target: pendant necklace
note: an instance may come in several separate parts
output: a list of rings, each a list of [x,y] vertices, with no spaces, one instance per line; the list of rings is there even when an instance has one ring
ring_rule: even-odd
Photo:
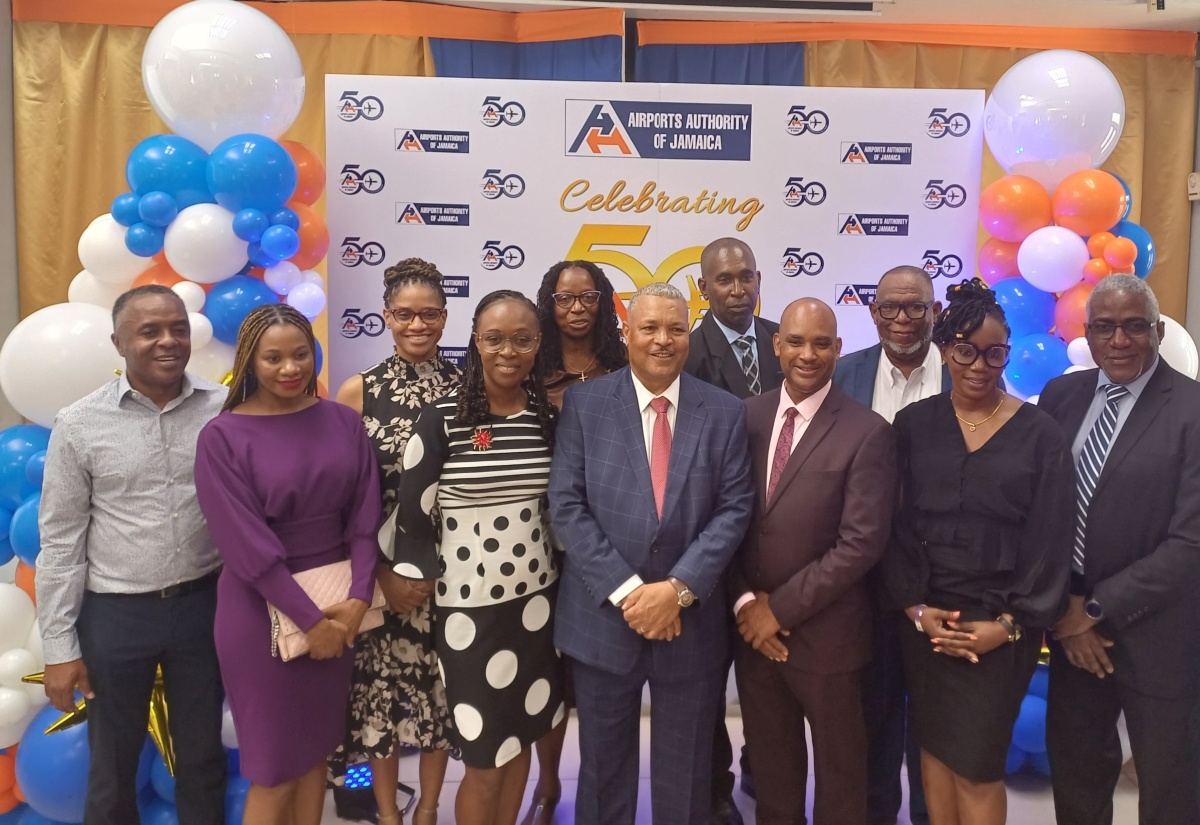
[[[995,416],[999,411],[1004,401],[1005,393],[1002,389],[1000,392],[1000,401],[992,412],[983,419],[977,422],[970,422],[958,414],[957,408],[952,407],[956,418],[962,423],[968,426],[970,432],[975,432],[977,428]]]
[[[587,373],[597,362],[598,355],[594,355],[593,357],[586,367],[582,370],[576,370],[567,364],[565,358],[563,360],[565,371],[569,373],[578,373],[577,381],[584,382],[587,380]]]

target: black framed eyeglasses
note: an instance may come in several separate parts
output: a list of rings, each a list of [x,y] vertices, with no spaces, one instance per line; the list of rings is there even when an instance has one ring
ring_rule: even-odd
[[[384,314],[390,316],[397,324],[408,324],[418,317],[426,324],[433,324],[443,319],[446,313],[445,308],[428,308],[416,311],[405,308],[394,309],[386,308]]]
[[[1108,321],[1098,321],[1085,324],[1085,329],[1099,340],[1110,340],[1115,334],[1117,329],[1121,329],[1127,337],[1140,339],[1148,336],[1153,326],[1149,320],[1139,318],[1124,321],[1120,323]]]
[[[982,356],[986,364],[990,367],[1001,369],[1008,365],[1011,347],[1006,344],[995,344],[983,349],[968,341],[960,341],[951,345],[949,349],[949,357],[957,364],[964,366],[971,366]]]
[[[901,310],[912,320],[919,320],[925,317],[934,302],[914,302],[901,304],[897,303],[876,303],[875,307],[880,316],[886,320],[893,320],[897,318]]]
[[[475,338],[481,350],[493,354],[501,352],[507,343],[511,344],[514,351],[519,354],[527,354],[536,348],[538,341],[538,336],[524,333],[518,333],[511,336],[506,336],[495,333],[487,333],[483,335],[476,333]]]
[[[584,308],[590,308],[597,305],[601,296],[600,290],[589,290],[577,294],[568,292],[561,292],[553,293],[552,297],[555,303],[559,308],[568,309],[572,308],[577,300]]]

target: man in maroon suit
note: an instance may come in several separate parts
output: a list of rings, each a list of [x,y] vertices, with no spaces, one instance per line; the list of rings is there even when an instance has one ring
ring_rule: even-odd
[[[896,476],[894,435],[884,419],[834,386],[831,381],[841,346],[832,309],[816,299],[801,299],[787,306],[773,344],[784,374],[784,387],[746,401],[752,468],[757,493],[754,519],[732,567],[734,610],[743,639],[736,654],[736,674],[750,764],[757,783],[757,822],[761,825],[793,825],[804,822],[807,757],[804,727],[806,718],[812,733],[815,770],[814,825],[862,825],[866,820],[866,739],[860,694],[860,671],[870,657],[871,607],[865,576],[882,556],[889,537]]]

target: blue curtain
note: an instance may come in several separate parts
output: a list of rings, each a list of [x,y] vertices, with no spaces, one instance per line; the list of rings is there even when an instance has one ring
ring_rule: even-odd
[[[431,46],[437,77],[447,77],[596,81],[620,81],[622,77],[623,55],[623,38],[615,35],[550,42],[515,43],[431,38]]]
[[[804,85],[804,45],[800,43],[773,43],[769,44],[696,45],[661,45],[639,46],[636,53],[635,80],[645,82],[713,83],[751,85]]]

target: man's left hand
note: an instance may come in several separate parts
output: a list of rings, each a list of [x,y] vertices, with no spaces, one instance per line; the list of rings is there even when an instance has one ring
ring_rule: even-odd
[[[765,592],[755,592],[755,598],[744,605],[738,613],[736,618],[739,630],[745,641],[756,650],[775,661],[787,661],[787,650],[778,636],[787,636],[790,632],[782,628],[769,605],[769,595]]]
[[[1053,628],[1053,636],[1058,639],[1063,639],[1079,635],[1091,630],[1096,626],[1097,622],[1091,618],[1087,616],[1085,609],[1085,598],[1081,595],[1071,595],[1069,603],[1068,611]]]
[[[642,635],[653,634],[658,637],[678,619],[680,611],[677,592],[671,582],[663,581],[650,584],[642,584],[625,598],[621,606],[624,618],[631,628]]]

